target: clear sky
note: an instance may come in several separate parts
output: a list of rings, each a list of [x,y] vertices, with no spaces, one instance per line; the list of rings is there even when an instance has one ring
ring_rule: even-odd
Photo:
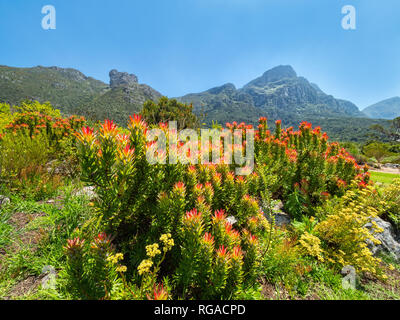
[[[0,64],[19,67],[48,66],[73,67],[92,77],[108,82],[108,72],[113,68],[135,74],[139,77],[139,82],[148,84],[164,94],[171,97],[205,90],[231,81],[239,88],[272,67],[282,64],[291,64],[298,74],[319,85],[322,90],[339,98],[347,99],[357,104],[361,109],[380,100],[400,95],[400,1],[394,0],[157,0],[0,0]],[[341,25],[342,14],[340,9],[345,5],[352,5],[356,8],[357,20],[356,30],[344,30]],[[41,21],[44,16],[41,12],[43,5],[53,5],[56,9],[56,30],[42,30]]]

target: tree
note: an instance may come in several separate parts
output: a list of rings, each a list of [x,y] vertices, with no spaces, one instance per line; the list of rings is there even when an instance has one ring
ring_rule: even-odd
[[[31,112],[37,112],[43,115],[47,115],[53,117],[60,117],[61,115],[60,110],[53,108],[49,101],[42,104],[37,101],[31,101],[27,100],[22,102],[19,106],[15,106],[12,108],[15,108],[18,112],[22,113]]]
[[[385,157],[390,155],[390,153],[388,150],[388,145],[381,143],[377,142],[373,142],[363,147],[363,152],[366,156],[370,158],[374,158],[380,163]]]
[[[176,99],[169,99],[166,97],[161,97],[158,103],[152,101],[148,101],[144,103],[143,108],[141,114],[146,121],[150,124],[159,124],[160,122],[177,121],[178,129],[193,128],[198,127],[198,121],[197,117],[193,114],[192,110],[193,108],[192,104],[186,104],[178,102]]]
[[[371,136],[376,139],[378,138],[382,138],[387,139],[391,141],[395,141],[400,142],[400,117],[398,117],[391,121],[390,120],[390,125],[389,129],[387,129],[382,126],[378,124],[374,125],[370,127],[374,132],[374,133],[379,135],[379,137],[373,134]]]

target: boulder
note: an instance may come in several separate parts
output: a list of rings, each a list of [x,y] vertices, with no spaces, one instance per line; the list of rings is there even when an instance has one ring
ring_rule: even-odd
[[[367,242],[369,248],[374,255],[376,255],[383,252],[387,253],[400,262],[400,245],[399,240],[400,240],[393,227],[390,223],[378,217],[372,219],[378,226],[384,230],[382,233],[374,234],[374,237],[382,243],[377,245],[369,241]],[[369,223],[364,226],[370,230],[373,224]]]
[[[272,205],[273,205],[272,209],[272,213],[275,221],[275,225],[281,227],[285,226],[291,223],[291,217],[287,213],[283,211],[283,203],[280,201],[274,201]],[[268,214],[268,208],[265,206],[263,206],[264,217],[265,216],[269,222],[271,222],[271,218]]]

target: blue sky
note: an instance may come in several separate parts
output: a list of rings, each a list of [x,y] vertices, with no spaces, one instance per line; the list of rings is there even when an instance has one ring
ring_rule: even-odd
[[[322,90],[339,98],[347,99],[355,103],[361,108],[390,97],[400,95],[400,1],[396,0],[174,0],[45,0],[0,0],[0,64],[21,67],[31,67],[36,65],[70,67],[78,69],[87,75],[108,82],[108,72],[114,68],[136,74],[140,82],[148,84],[169,97],[202,91],[231,81],[239,88],[272,67],[282,64],[291,64],[298,74],[319,85]],[[345,5],[354,5],[357,13],[357,30],[344,30],[341,26],[341,8]],[[42,6],[55,5],[57,16],[57,29],[44,31],[41,26]]]

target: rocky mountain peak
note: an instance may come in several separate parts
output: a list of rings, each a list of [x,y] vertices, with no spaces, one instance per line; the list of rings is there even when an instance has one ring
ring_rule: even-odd
[[[138,79],[136,75],[127,73],[128,72],[119,72],[115,69],[114,69],[109,72],[110,79],[110,86],[111,88],[122,87],[130,87],[133,85],[138,83]]]
[[[285,79],[295,78],[298,76],[297,75],[293,68],[289,65],[282,65],[275,67],[267,71],[260,77],[252,81],[244,87],[251,86],[263,87],[265,86],[270,83],[271,83]]]
[[[221,86],[213,88],[208,90],[209,93],[214,94],[219,94],[223,92],[228,93],[232,93],[236,91],[236,89],[235,85],[231,83],[228,83]]]

